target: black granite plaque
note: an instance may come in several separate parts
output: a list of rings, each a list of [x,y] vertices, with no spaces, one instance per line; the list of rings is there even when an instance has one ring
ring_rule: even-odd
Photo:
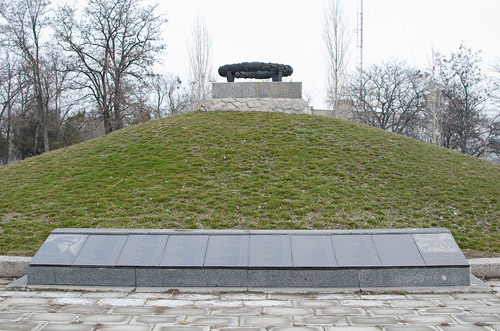
[[[371,235],[332,235],[331,238],[338,265],[343,267],[346,266],[380,266],[381,264],[377,254],[376,249],[371,238]]]
[[[127,236],[123,235],[90,235],[81,249],[73,263],[74,266],[114,266],[116,263],[125,243]]]
[[[413,234],[413,237],[418,248],[425,261],[426,265],[469,265],[463,254],[450,233],[430,233],[428,234]]]
[[[44,243],[34,257],[31,262],[32,265],[71,265],[75,259],[78,253],[85,242],[88,236],[86,235],[62,234],[51,234]]]
[[[211,235],[209,238],[207,252],[204,266],[248,267],[249,235]]]
[[[168,240],[165,251],[161,262],[161,266],[182,267],[199,267],[203,266],[207,247],[208,237],[207,235],[171,235]]]
[[[168,236],[166,235],[130,235],[128,238],[118,259],[117,266],[158,266],[161,261],[162,255],[164,251]]]
[[[332,267],[337,265],[337,264],[331,241],[329,236],[305,235],[297,236],[291,236],[292,251],[293,261],[293,265],[297,267],[311,267],[315,266],[322,267]]]
[[[373,235],[372,238],[379,257],[383,266],[424,266],[425,264],[417,248],[411,235],[407,234],[383,234],[379,235]]]
[[[259,236],[250,236],[250,247],[249,266],[254,267],[264,266],[277,267],[292,266],[292,260],[290,240],[290,236],[286,235],[263,235]]]

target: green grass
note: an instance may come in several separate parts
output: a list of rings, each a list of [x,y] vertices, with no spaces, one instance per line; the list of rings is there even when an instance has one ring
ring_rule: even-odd
[[[192,113],[153,121],[130,127],[99,138],[0,168],[0,254],[17,255],[33,255],[53,228],[64,227],[135,228],[200,228],[291,229],[351,229],[374,228],[441,227],[449,228],[462,248],[496,255],[500,250],[500,166],[373,128],[349,122],[313,116],[264,113]]]

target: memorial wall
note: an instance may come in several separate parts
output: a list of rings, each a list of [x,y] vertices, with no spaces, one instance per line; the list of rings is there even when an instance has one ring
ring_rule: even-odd
[[[355,230],[256,231],[250,230],[124,230],[102,229],[57,229],[52,232],[30,263],[28,270],[28,284],[119,286],[148,287],[152,286],[171,287],[335,287],[465,286],[470,284],[470,266],[449,231],[445,229]]]

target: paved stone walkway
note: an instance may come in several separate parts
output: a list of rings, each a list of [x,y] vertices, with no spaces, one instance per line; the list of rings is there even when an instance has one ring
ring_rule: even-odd
[[[493,290],[488,293],[470,293],[465,291],[460,293],[362,293],[358,292],[342,293],[296,292],[282,293],[277,291],[255,292],[230,292],[200,291],[196,293],[179,292],[171,293],[124,291],[11,291],[0,284],[0,330],[62,330],[66,331],[79,330],[161,331],[166,330],[349,330],[408,330],[500,330],[500,281],[488,281]]]

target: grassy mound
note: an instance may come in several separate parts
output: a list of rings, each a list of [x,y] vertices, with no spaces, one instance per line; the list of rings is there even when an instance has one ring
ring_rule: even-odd
[[[0,254],[33,255],[51,230],[58,227],[147,228],[239,228],[262,229],[318,229],[444,227],[451,229],[461,248],[496,254],[500,251],[500,166],[360,124],[314,116],[265,113],[194,113],[149,122],[127,128],[99,138],[0,168]]]

